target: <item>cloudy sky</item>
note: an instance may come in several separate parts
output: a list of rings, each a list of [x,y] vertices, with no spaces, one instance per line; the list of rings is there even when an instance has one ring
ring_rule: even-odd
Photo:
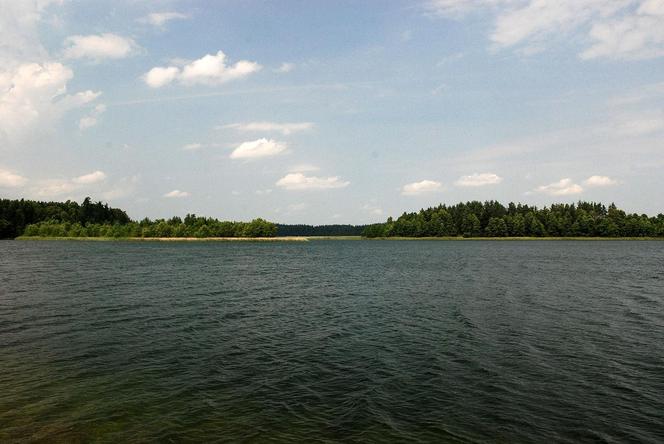
[[[280,222],[329,223],[364,223],[443,202],[495,199],[541,205],[582,199],[616,203],[627,210],[653,214],[664,211],[664,0],[584,0],[286,1],[107,1],[0,0],[0,197],[80,201],[86,195],[126,209],[133,218],[196,214],[239,220],[261,217]]]

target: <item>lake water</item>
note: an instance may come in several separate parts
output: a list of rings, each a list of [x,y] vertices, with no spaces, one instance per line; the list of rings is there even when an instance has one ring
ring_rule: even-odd
[[[664,442],[664,241],[318,241],[306,243],[36,242],[0,241],[0,442],[266,442]]]

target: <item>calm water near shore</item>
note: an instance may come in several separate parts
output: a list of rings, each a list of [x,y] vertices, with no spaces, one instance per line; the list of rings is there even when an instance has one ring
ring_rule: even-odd
[[[480,241],[472,242],[320,241],[301,243],[158,243],[62,241],[25,242],[0,241],[0,442],[609,442],[664,443],[664,241]]]

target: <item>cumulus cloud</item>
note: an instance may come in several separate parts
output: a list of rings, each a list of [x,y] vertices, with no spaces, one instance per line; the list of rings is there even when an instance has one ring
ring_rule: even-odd
[[[271,139],[262,138],[254,141],[242,142],[230,155],[230,159],[254,159],[274,156],[282,153],[287,149],[287,145],[285,143],[276,141]]]
[[[142,23],[154,26],[154,27],[163,28],[168,22],[176,20],[182,20],[190,18],[190,16],[186,14],[170,11],[172,12],[159,12],[151,13],[144,17],[138,20],[141,24]]]
[[[24,177],[11,171],[0,168],[0,187],[7,188],[15,188],[23,186],[27,183],[27,178]]]
[[[442,189],[442,183],[437,181],[429,180],[423,180],[421,181],[407,184],[402,187],[401,195],[419,195],[421,194],[439,191]]]
[[[174,190],[164,194],[163,197],[168,198],[182,198],[189,197],[190,193],[185,191],[181,191],[176,189]]]
[[[350,182],[341,180],[338,176],[328,177],[307,176],[302,173],[290,173],[276,181],[276,186],[289,190],[307,190],[344,188],[350,184]]]
[[[603,187],[615,185],[619,182],[607,176],[592,175],[583,182],[585,186],[592,187]]]
[[[262,68],[258,63],[245,60],[239,61],[231,65],[226,63],[226,56],[222,51],[218,51],[216,55],[208,54],[199,59],[190,62],[186,64],[181,68],[174,66],[153,68],[142,76],[145,82],[149,87],[158,88],[164,86],[176,80],[180,83],[187,86],[192,86],[198,84],[212,86],[218,85],[245,77],[258,71]]]
[[[130,38],[108,33],[104,33],[99,35],[76,35],[65,38],[64,57],[70,59],[77,59],[86,58],[98,61],[105,59],[119,59],[127,57],[136,51],[138,45]]]
[[[502,182],[502,177],[492,173],[473,173],[475,174],[460,177],[455,183],[456,186],[465,187],[477,187],[481,186],[498,184]]]
[[[106,105],[100,104],[95,107],[89,115],[82,117],[79,121],[79,129],[82,130],[95,126],[98,122],[99,117],[104,113],[106,109]]]
[[[100,182],[106,179],[106,175],[103,171],[98,170],[94,171],[94,172],[77,177],[72,180],[73,183],[78,184],[92,184]]]
[[[562,196],[578,194],[582,192],[583,188],[579,185],[575,183],[569,178],[564,178],[557,182],[552,183],[547,185],[540,186],[534,190],[537,192],[547,194],[553,196]]]
[[[157,67],[153,68],[145,74],[144,73],[143,79],[147,85],[153,88],[158,88],[166,85],[170,83],[174,80],[179,76],[180,72],[179,68],[175,67]]]
[[[222,128],[230,128],[246,132],[279,132],[285,135],[289,135],[293,133],[309,130],[313,128],[314,124],[310,122],[302,122],[282,123],[262,121],[257,122],[236,123],[225,125]]]
[[[0,140],[4,138],[13,141],[32,131],[37,124],[47,129],[66,112],[70,110],[84,105],[96,99],[101,93],[88,90],[71,95],[66,94],[67,84],[73,77],[73,71],[60,63],[29,63],[21,64],[10,70],[0,71]]]

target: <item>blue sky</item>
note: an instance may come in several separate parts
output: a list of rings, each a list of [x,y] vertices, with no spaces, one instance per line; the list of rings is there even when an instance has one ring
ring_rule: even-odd
[[[53,200],[95,198],[126,209],[133,218],[196,214],[239,220],[261,217],[287,223],[367,223],[443,202],[496,199],[541,205],[581,200],[613,201],[627,210],[653,214],[664,211],[664,0],[460,0],[364,2],[360,1],[102,1],[0,0],[0,196]]]

